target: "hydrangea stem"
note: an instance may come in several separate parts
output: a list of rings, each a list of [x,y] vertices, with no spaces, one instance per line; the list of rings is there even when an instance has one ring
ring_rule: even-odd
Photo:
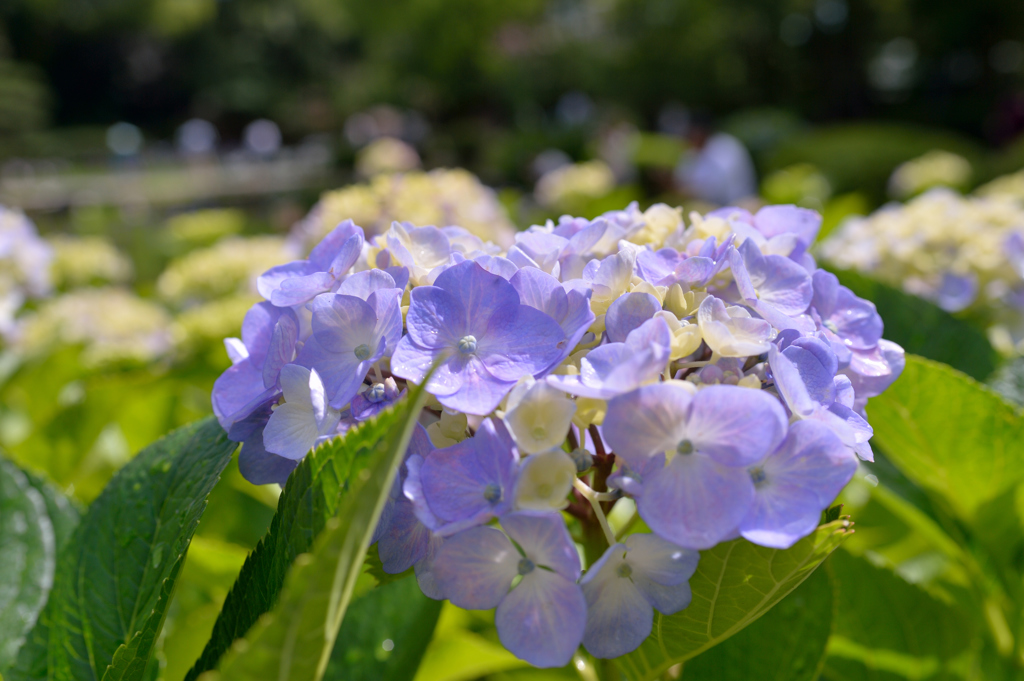
[[[601,501],[610,500],[617,498],[616,494],[594,492],[587,484],[578,478],[574,480],[574,486],[590,503],[609,547],[615,543],[615,536],[611,529],[601,505]]]

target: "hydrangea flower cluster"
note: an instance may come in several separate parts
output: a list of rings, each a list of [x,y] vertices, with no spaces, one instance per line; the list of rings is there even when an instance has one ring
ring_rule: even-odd
[[[872,459],[864,403],[885,389],[903,369],[903,349],[882,339],[882,322],[871,303],[857,298],[806,253],[821,224],[817,213],[791,206],[765,207],[756,214],[730,207],[683,222],[680,210],[657,204],[643,213],[635,205],[590,220],[567,217],[521,232],[505,251],[459,228],[399,224],[371,239],[352,220],[340,223],[303,260],[273,268],[258,279],[263,301],[246,314],[241,337],[225,341],[234,364],[216,381],[212,406],[231,438],[241,442],[240,469],[252,483],[283,482],[312,446],[379,413],[400,398],[408,385],[425,382],[430,396],[374,537],[385,572],[414,570],[424,594],[467,608],[494,609],[499,637],[511,652],[537,666],[564,666],[581,644],[595,657],[615,657],[633,650],[651,633],[654,610],[669,615],[688,607],[699,551],[739,536],[765,547],[786,548],[814,530],[823,511],[855,473],[858,458]],[[607,514],[616,503],[634,506],[651,533],[630,534],[628,520],[614,532]]]
[[[838,267],[858,270],[915,295],[931,300],[947,311],[956,312],[968,310],[988,320],[990,337],[994,345],[1005,354],[1024,354],[1024,201],[995,193],[985,197],[964,197],[950,190],[934,189],[904,204],[887,205],[869,217],[846,220],[819,248],[820,255]]]
[[[0,333],[8,336],[15,328],[15,316],[28,299],[44,297],[51,292],[50,264],[53,259],[53,249],[39,236],[34,225],[22,212],[0,205]]]
[[[480,182],[476,176],[463,169],[435,169],[428,172],[416,171],[375,175],[366,183],[352,185],[324,193],[309,213],[292,230],[290,240],[304,251],[311,248],[344,219],[350,219],[363,227],[367,236],[378,235],[388,230],[393,220],[402,219],[418,224],[458,225],[481,239],[494,242],[506,248],[512,246],[515,230],[495,192]]]

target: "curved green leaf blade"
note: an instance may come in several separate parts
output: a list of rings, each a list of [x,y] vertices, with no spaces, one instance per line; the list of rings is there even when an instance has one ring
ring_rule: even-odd
[[[5,677],[10,681],[44,678],[63,679],[104,679],[109,665],[116,661],[111,678],[140,678],[148,662],[154,640],[164,616],[170,589],[206,504],[206,498],[236,448],[213,418],[178,429],[142,451],[113,478],[91,506],[59,557],[53,591],[29,641],[19,653],[16,667]]]
[[[25,473],[12,463],[0,458],[0,672],[11,664],[44,605],[53,580],[56,556],[54,531],[43,496],[33,486]]]
[[[771,679],[775,681],[814,681],[824,666],[827,646],[832,627],[835,602],[834,590],[827,571],[823,569],[816,571],[802,584],[760,619],[731,638],[685,663],[682,676],[683,681],[747,681],[751,679]]]
[[[831,680],[957,678],[959,674],[949,674],[958,668],[969,668],[962,661],[972,656],[979,646],[977,622],[970,614],[953,605],[940,601],[886,569],[876,567],[844,550],[837,552],[830,563],[838,585],[838,604],[833,635],[829,643],[829,654],[822,678]]]
[[[236,640],[242,639],[258,620],[274,606],[283,587],[287,572],[298,556],[309,552],[328,521],[338,513],[341,504],[353,490],[356,474],[362,472],[376,445],[392,439],[395,432],[402,433],[407,419],[411,418],[413,403],[410,399],[376,419],[367,422],[309,453],[290,476],[280,498],[277,511],[267,534],[246,560],[227,598],[214,626],[213,633],[202,654],[184,680],[194,681],[204,672],[215,669],[220,659]]]
[[[784,551],[760,547],[741,539],[723,543],[702,553],[696,572],[690,582],[694,597],[689,607],[673,616],[655,614],[654,632],[636,651],[618,659],[617,663],[631,681],[647,681],[655,678],[674,665],[694,657],[732,636],[756,620],[806,579],[852,530],[849,520],[842,519],[820,527],[811,535]]]
[[[407,576],[399,580],[373,589],[353,600],[347,611],[324,677],[328,681],[410,681],[414,677],[434,631],[443,602],[431,599],[423,595],[414,576]]]
[[[961,373],[941,364],[909,355],[903,375],[883,394],[870,400],[868,408],[875,436],[873,440],[905,475],[917,484],[941,495],[951,509],[970,522],[980,505],[1024,479],[1024,458],[1020,455],[1024,434],[1024,419],[1018,410],[987,388]]]
[[[80,521],[80,511],[76,503],[58,490],[54,485],[29,471],[24,471],[30,485],[41,494],[47,510],[47,514],[53,526],[56,546],[58,551],[63,547]]]
[[[279,598],[272,611],[261,617],[244,638],[233,645],[219,664],[220,675],[227,679],[268,679],[268,670],[273,670],[273,678],[302,680],[322,678],[359,574],[375,526],[398,471],[426,395],[421,387],[415,387],[405,400],[373,420],[330,442],[309,456],[330,458],[346,464],[345,493],[341,496],[336,515],[328,520],[321,535],[314,540],[312,551],[297,557],[289,571]]]
[[[322,679],[364,559],[374,528],[395,479],[425,397],[422,387],[417,387],[398,405],[307,456],[315,459],[329,458],[343,464],[347,473],[336,516],[329,519],[310,552],[299,556],[289,570],[278,600],[273,609],[260,618],[244,638],[236,642],[225,654],[219,666],[220,675],[227,679]]]
[[[842,283],[859,296],[874,302],[885,324],[885,337],[899,344],[908,352],[948,364],[978,380],[985,380],[996,368],[999,358],[984,332],[977,327],[952,315],[930,302],[868,278],[854,271],[832,269]]]

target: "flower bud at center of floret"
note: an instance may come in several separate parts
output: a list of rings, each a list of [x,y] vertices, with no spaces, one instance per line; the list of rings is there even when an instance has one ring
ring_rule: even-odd
[[[692,441],[688,439],[683,439],[677,446],[676,450],[678,454],[686,455],[691,454],[695,451]]]
[[[632,575],[632,570],[631,566],[627,563],[623,562],[617,567],[616,571],[619,577],[624,578],[628,578]]]
[[[361,361],[366,360],[370,356],[371,352],[370,347],[366,344],[360,344],[353,351],[356,358]]]
[[[483,495],[485,500],[492,504],[495,504],[501,500],[502,494],[501,489],[496,483],[489,483],[484,489]]]
[[[369,401],[373,403],[378,403],[384,400],[386,396],[385,387],[383,383],[376,383],[371,387],[366,396]]]
[[[517,570],[519,575],[524,576],[530,573],[535,569],[535,565],[532,561],[527,558],[523,558],[518,562]]]
[[[460,339],[457,345],[459,352],[466,355],[474,353],[477,348],[477,339],[472,335],[467,335]]]
[[[839,334],[838,326],[831,320],[826,320],[822,322],[824,326],[833,333]]]
[[[540,426],[535,426],[532,430],[532,434],[534,438],[538,440],[542,439],[547,435],[547,431],[544,427]]]
[[[759,467],[753,467],[748,469],[752,480],[755,486],[759,486],[763,484],[766,480],[766,476],[764,470]]]

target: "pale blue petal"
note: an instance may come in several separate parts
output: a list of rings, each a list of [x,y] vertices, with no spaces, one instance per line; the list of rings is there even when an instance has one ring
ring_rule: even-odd
[[[586,602],[579,586],[556,573],[536,569],[523,577],[522,581],[502,600],[495,613],[495,623],[500,641],[513,654],[537,667],[546,668],[564,666],[570,662],[582,640],[586,618]]]
[[[483,329],[487,327],[492,317],[505,315],[519,305],[519,295],[508,281],[499,276],[492,274],[473,261],[465,261],[445,270],[434,282],[434,286],[445,290],[453,297],[457,306],[461,308],[470,327],[474,329]],[[430,344],[417,339],[420,344],[427,346]]]
[[[788,420],[782,407],[776,398],[763,391],[727,385],[705,387],[695,395],[685,433],[697,450],[728,466],[744,466],[758,461],[774,449],[784,437]]]
[[[504,515],[501,519],[502,527],[536,565],[550,568],[567,579],[575,582],[579,577],[581,568],[578,553],[560,513],[537,511],[517,511]]]
[[[646,386],[609,400],[607,412],[602,425],[602,436],[617,456],[621,457],[632,466],[640,466],[650,457],[676,448],[683,438],[693,399],[689,392],[681,387],[669,384],[656,384]]]
[[[284,486],[289,476],[298,464],[298,461],[267,452],[263,445],[262,432],[244,442],[239,455],[238,463],[240,472],[245,479],[255,485],[261,485],[275,483]]]
[[[345,220],[328,233],[310,252],[309,261],[323,271],[327,271],[337,258],[339,253],[348,254],[351,249],[349,245],[352,238],[358,235],[360,242],[355,254],[358,256],[364,234],[363,230],[350,220]],[[344,271],[337,271],[336,274],[341,275]]]
[[[413,288],[406,320],[409,337],[421,347],[435,349],[455,347],[459,339],[467,334],[469,319],[459,298],[451,292],[435,286]]]
[[[497,529],[482,526],[468,529],[445,539],[436,556],[431,563],[431,572],[439,588],[452,603],[461,608],[486,610],[498,606],[508,594],[511,583],[517,572],[520,556],[508,538]]]
[[[430,539],[430,530],[418,520],[411,502],[403,497],[395,501],[386,529],[378,541],[378,554],[385,572],[391,574],[400,574],[425,557]]]
[[[328,293],[317,296],[312,303],[312,334],[321,347],[332,352],[342,354],[352,354],[355,348],[365,344],[375,350],[374,333],[377,320],[374,308],[364,300],[358,297]]]
[[[272,300],[273,293],[280,287],[283,282],[296,277],[303,277],[318,272],[318,268],[307,260],[301,260],[273,267],[265,272],[257,278],[257,289],[261,296],[268,300]]]
[[[599,658],[615,658],[633,651],[651,634],[653,618],[652,606],[630,578],[618,574],[624,562],[625,547],[620,543],[608,549],[602,558],[590,568],[581,583],[587,606],[587,617],[583,643],[588,652]]]
[[[394,279],[388,272],[378,269],[373,269],[355,273],[347,277],[341,284],[337,291],[338,294],[356,297],[366,301],[373,292],[383,289],[393,289],[398,288]]]
[[[661,310],[661,305],[655,297],[649,293],[633,292],[618,297],[607,310],[605,321],[607,338],[614,342],[624,342],[629,333],[653,317],[655,313]]]
[[[526,375],[539,376],[560,359],[567,340],[564,332],[557,322],[542,312],[526,305],[515,305],[501,315],[493,315],[484,336],[478,338],[478,355],[486,367],[489,374],[501,381],[515,381]]]
[[[273,304],[280,307],[289,307],[305,303],[322,293],[329,291],[333,285],[335,280],[331,274],[324,272],[315,272],[307,275],[294,277],[284,280],[273,292],[270,299]]]
[[[663,538],[684,548],[705,549],[715,546],[745,517],[753,500],[754,488],[750,476],[745,469],[723,466],[707,456],[696,454],[677,455],[667,466],[645,479],[642,494],[637,501],[639,514],[653,531]]]

